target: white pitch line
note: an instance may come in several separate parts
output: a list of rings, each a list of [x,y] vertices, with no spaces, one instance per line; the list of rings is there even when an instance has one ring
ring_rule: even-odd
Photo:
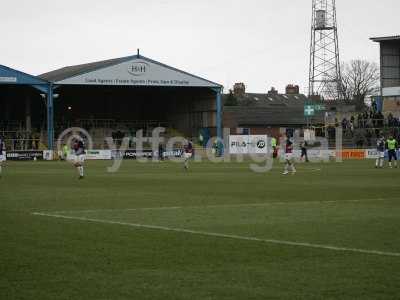
[[[400,257],[400,253],[394,252],[388,252],[375,250],[371,250],[352,248],[341,247],[326,245],[308,243],[269,239],[265,239],[235,235],[226,234],[209,232],[185,229],[175,228],[153,225],[139,224],[106,220],[78,217],[66,216],[54,214],[40,213],[32,213],[33,215],[64,219],[107,224],[127,226],[131,227],[165,231],[182,233],[205,236],[215,237],[240,240],[261,242],[265,243],[299,247],[314,248],[342,252],[349,252],[373,255],[397,257]]]
[[[262,203],[253,203],[231,204],[212,205],[194,206],[179,206],[153,207],[137,208],[105,209],[83,210],[59,211],[52,211],[51,213],[57,214],[80,213],[110,212],[114,211],[118,212],[131,211],[141,211],[164,210],[169,210],[192,209],[217,208],[229,208],[252,207],[263,207],[275,205],[291,205],[314,204],[321,204],[344,203],[354,203],[370,201],[385,201],[394,200],[398,198],[375,198],[373,199],[359,199],[339,200],[317,201],[306,201],[290,202],[286,201]]]

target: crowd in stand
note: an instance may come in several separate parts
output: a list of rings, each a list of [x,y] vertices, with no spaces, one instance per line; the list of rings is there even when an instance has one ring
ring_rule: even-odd
[[[6,144],[6,148],[10,149],[11,150],[38,150],[40,145],[40,135],[35,133],[22,131],[16,131],[14,132],[0,132],[0,134],[4,139]]]
[[[344,146],[352,147],[352,146],[361,148],[367,146],[372,148],[375,144],[375,140],[381,135],[392,135],[399,140],[400,136],[400,119],[390,114],[386,116],[372,108],[370,108],[364,112],[356,114],[348,118],[344,118],[340,121],[335,118],[335,126],[330,126],[327,128],[327,132],[330,139],[335,140],[335,127],[343,127],[343,140],[346,145]]]
[[[399,119],[394,117],[391,113],[386,117],[380,112],[375,112],[371,110],[363,113],[358,113],[360,114],[351,116],[349,119],[343,118],[340,125],[336,118],[336,126],[342,125],[343,130],[347,131],[348,130],[353,131],[358,128],[373,128],[394,127],[398,127],[400,123]]]

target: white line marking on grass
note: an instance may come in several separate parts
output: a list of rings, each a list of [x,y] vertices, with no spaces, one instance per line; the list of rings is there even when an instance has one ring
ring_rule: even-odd
[[[265,243],[299,247],[314,248],[334,251],[349,252],[373,255],[385,256],[400,257],[400,253],[360,249],[354,248],[338,247],[334,246],[317,244],[298,242],[280,240],[270,239],[265,239],[235,235],[201,231],[168,227],[153,225],[139,224],[131,223],[88,218],[58,215],[56,214],[40,213],[37,212],[32,215],[63,219],[72,220],[76,220],[88,222],[118,225],[155,230],[174,232],[205,236],[215,237],[240,240],[261,242]]]
[[[314,204],[322,204],[345,203],[355,203],[371,201],[384,201],[395,200],[398,198],[374,198],[372,199],[361,199],[339,200],[317,201],[300,201],[296,202],[282,201],[263,203],[252,203],[230,204],[194,206],[179,206],[153,207],[137,208],[105,209],[83,210],[59,211],[52,211],[51,213],[57,214],[80,213],[110,212],[113,211],[141,211],[164,210],[169,210],[192,209],[219,208],[229,208],[252,207],[262,207],[274,205],[291,205]]]

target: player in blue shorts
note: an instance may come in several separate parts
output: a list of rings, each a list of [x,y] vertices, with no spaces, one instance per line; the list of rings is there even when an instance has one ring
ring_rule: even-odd
[[[395,168],[397,168],[398,167],[397,162],[397,155],[398,143],[396,139],[392,137],[391,135],[387,141],[386,140],[386,145],[388,150],[389,166],[391,169],[392,167],[392,161],[394,161]]]

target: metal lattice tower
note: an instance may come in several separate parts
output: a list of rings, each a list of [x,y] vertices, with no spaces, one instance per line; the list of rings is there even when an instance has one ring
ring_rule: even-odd
[[[311,45],[310,50],[309,90],[309,96],[319,96],[325,100],[339,100],[341,93],[341,77],[339,53],[337,25],[336,14],[336,5],[335,0],[313,0],[312,11]]]

